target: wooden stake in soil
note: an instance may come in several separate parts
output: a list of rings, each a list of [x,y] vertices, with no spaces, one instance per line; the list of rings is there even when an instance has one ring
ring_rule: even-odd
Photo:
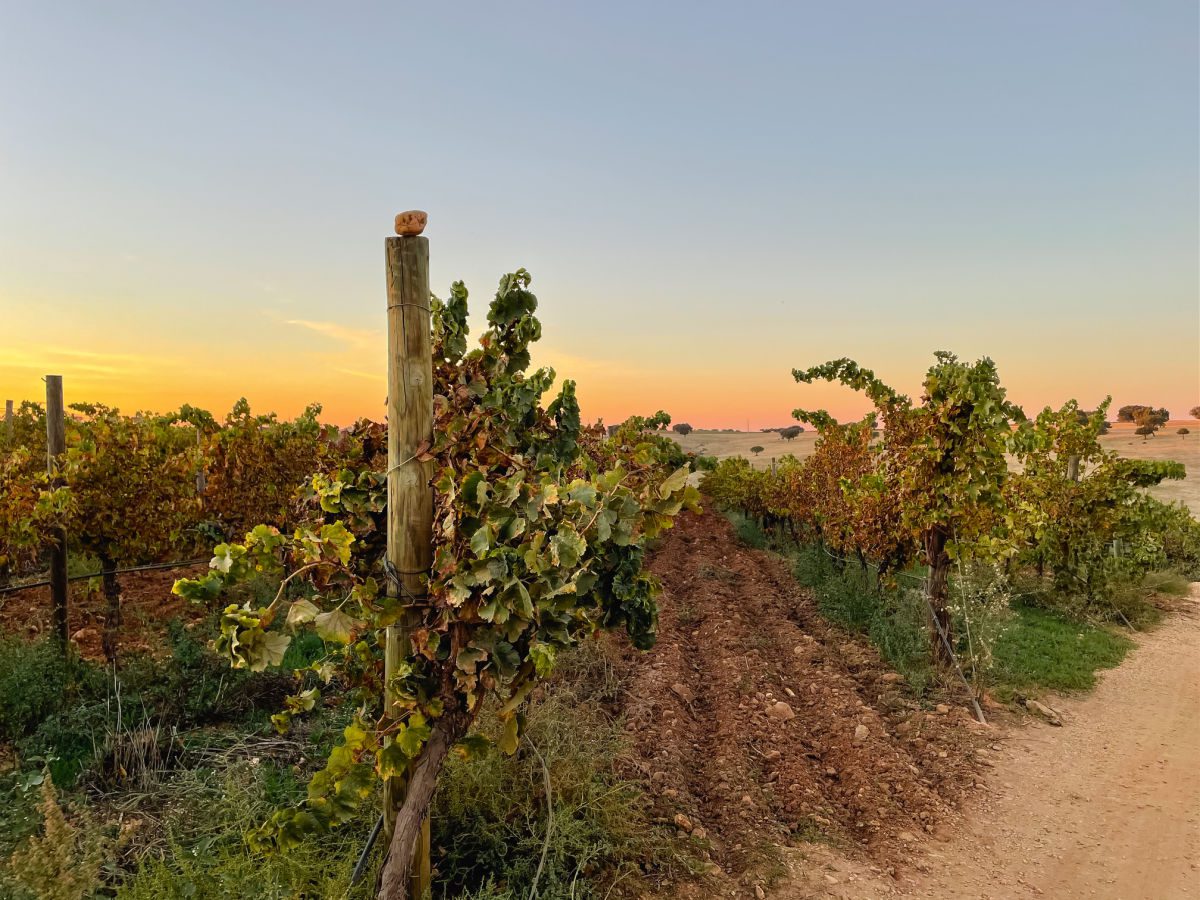
[[[68,592],[66,534],[63,528],[54,528],[50,531],[53,541],[50,550],[50,583],[53,611],[53,622],[55,638],[65,653],[68,642]],[[62,376],[48,374],[45,378],[46,386],[47,471],[53,488],[62,483],[58,474],[59,458],[65,451],[65,414],[64,410]]]
[[[14,401],[10,399],[5,401],[5,432],[7,445],[11,448],[13,440],[13,434],[14,426],[13,422],[14,410]]]
[[[206,469],[202,461],[196,473],[196,490],[198,495],[203,496],[206,489]],[[202,449],[203,444],[201,428],[196,425],[196,441],[198,449]]]
[[[386,238],[388,343],[388,510],[387,557],[398,575],[399,584],[389,581],[390,594],[408,599],[412,607],[401,622],[388,629],[385,652],[385,714],[392,714],[393,697],[390,688],[392,676],[409,652],[408,632],[419,619],[419,607],[426,595],[426,574],[432,565],[432,533],[433,515],[432,462],[416,458],[431,447],[433,434],[433,384],[431,338],[428,238],[401,228],[401,216],[396,217],[399,236]],[[430,830],[426,819],[415,849],[409,896],[421,899],[430,885]],[[405,779],[393,778],[384,785],[385,846],[390,842],[398,810],[404,799]]]

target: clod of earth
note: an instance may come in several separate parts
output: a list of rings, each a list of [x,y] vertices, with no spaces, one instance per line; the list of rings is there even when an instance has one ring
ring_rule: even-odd
[[[782,701],[777,701],[768,708],[767,713],[771,718],[782,721],[786,721],[795,718],[795,713],[791,706],[787,703]]]

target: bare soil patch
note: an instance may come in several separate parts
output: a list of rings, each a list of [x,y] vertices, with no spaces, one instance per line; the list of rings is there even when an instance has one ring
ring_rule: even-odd
[[[189,603],[170,592],[175,580],[184,577],[196,577],[207,569],[205,564],[174,569],[129,573],[120,576],[122,603],[122,622],[120,630],[120,652],[160,654],[167,651],[167,623],[174,619],[189,622],[203,620],[208,610]],[[82,659],[103,660],[102,639],[106,610],[105,599],[98,590],[90,590],[88,580],[71,581],[68,617],[71,639]],[[0,633],[10,636],[18,635],[31,640],[52,633],[52,610],[49,587],[36,587],[0,596]]]
[[[995,739],[957,704],[925,709],[911,698],[869,645],[827,623],[778,557],[740,546],[724,517],[684,515],[655,554],[651,567],[664,584],[658,646],[649,655],[628,651],[627,728],[637,752],[635,767],[650,787],[659,818],[697,836],[713,860],[712,874],[724,884],[720,893],[752,896],[782,870],[777,845],[816,840],[831,842],[853,854],[869,851],[870,864],[885,873],[910,853],[912,844],[935,833],[975,780],[980,764],[975,748]]]

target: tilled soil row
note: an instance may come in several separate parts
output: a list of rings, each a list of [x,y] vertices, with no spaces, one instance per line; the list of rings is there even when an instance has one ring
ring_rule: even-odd
[[[963,709],[941,705],[928,712],[905,694],[905,687],[866,642],[827,623],[779,557],[741,546],[722,516],[684,515],[655,554],[651,566],[664,585],[658,646],[649,654],[627,651],[627,728],[637,756],[632,764],[650,784],[658,816],[701,840],[717,869],[742,878],[747,891],[767,867],[769,846],[819,838],[859,846],[886,869],[951,815],[964,788],[973,782],[978,764],[975,749],[983,740]]]

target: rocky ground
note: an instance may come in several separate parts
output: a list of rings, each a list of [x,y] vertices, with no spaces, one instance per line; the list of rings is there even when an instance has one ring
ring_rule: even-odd
[[[770,891],[786,870],[787,853],[778,848],[817,842],[837,846],[885,874],[896,872],[917,843],[937,833],[972,787],[994,740],[993,731],[976,726],[958,697],[937,705],[917,703],[867,643],[828,624],[779,558],[740,545],[723,517],[685,516],[657,550],[651,567],[664,584],[659,644],[651,654],[627,653],[627,726],[638,755],[633,765],[650,785],[659,816],[694,836],[711,859],[709,880],[690,889],[694,896],[735,893],[750,896]]]

